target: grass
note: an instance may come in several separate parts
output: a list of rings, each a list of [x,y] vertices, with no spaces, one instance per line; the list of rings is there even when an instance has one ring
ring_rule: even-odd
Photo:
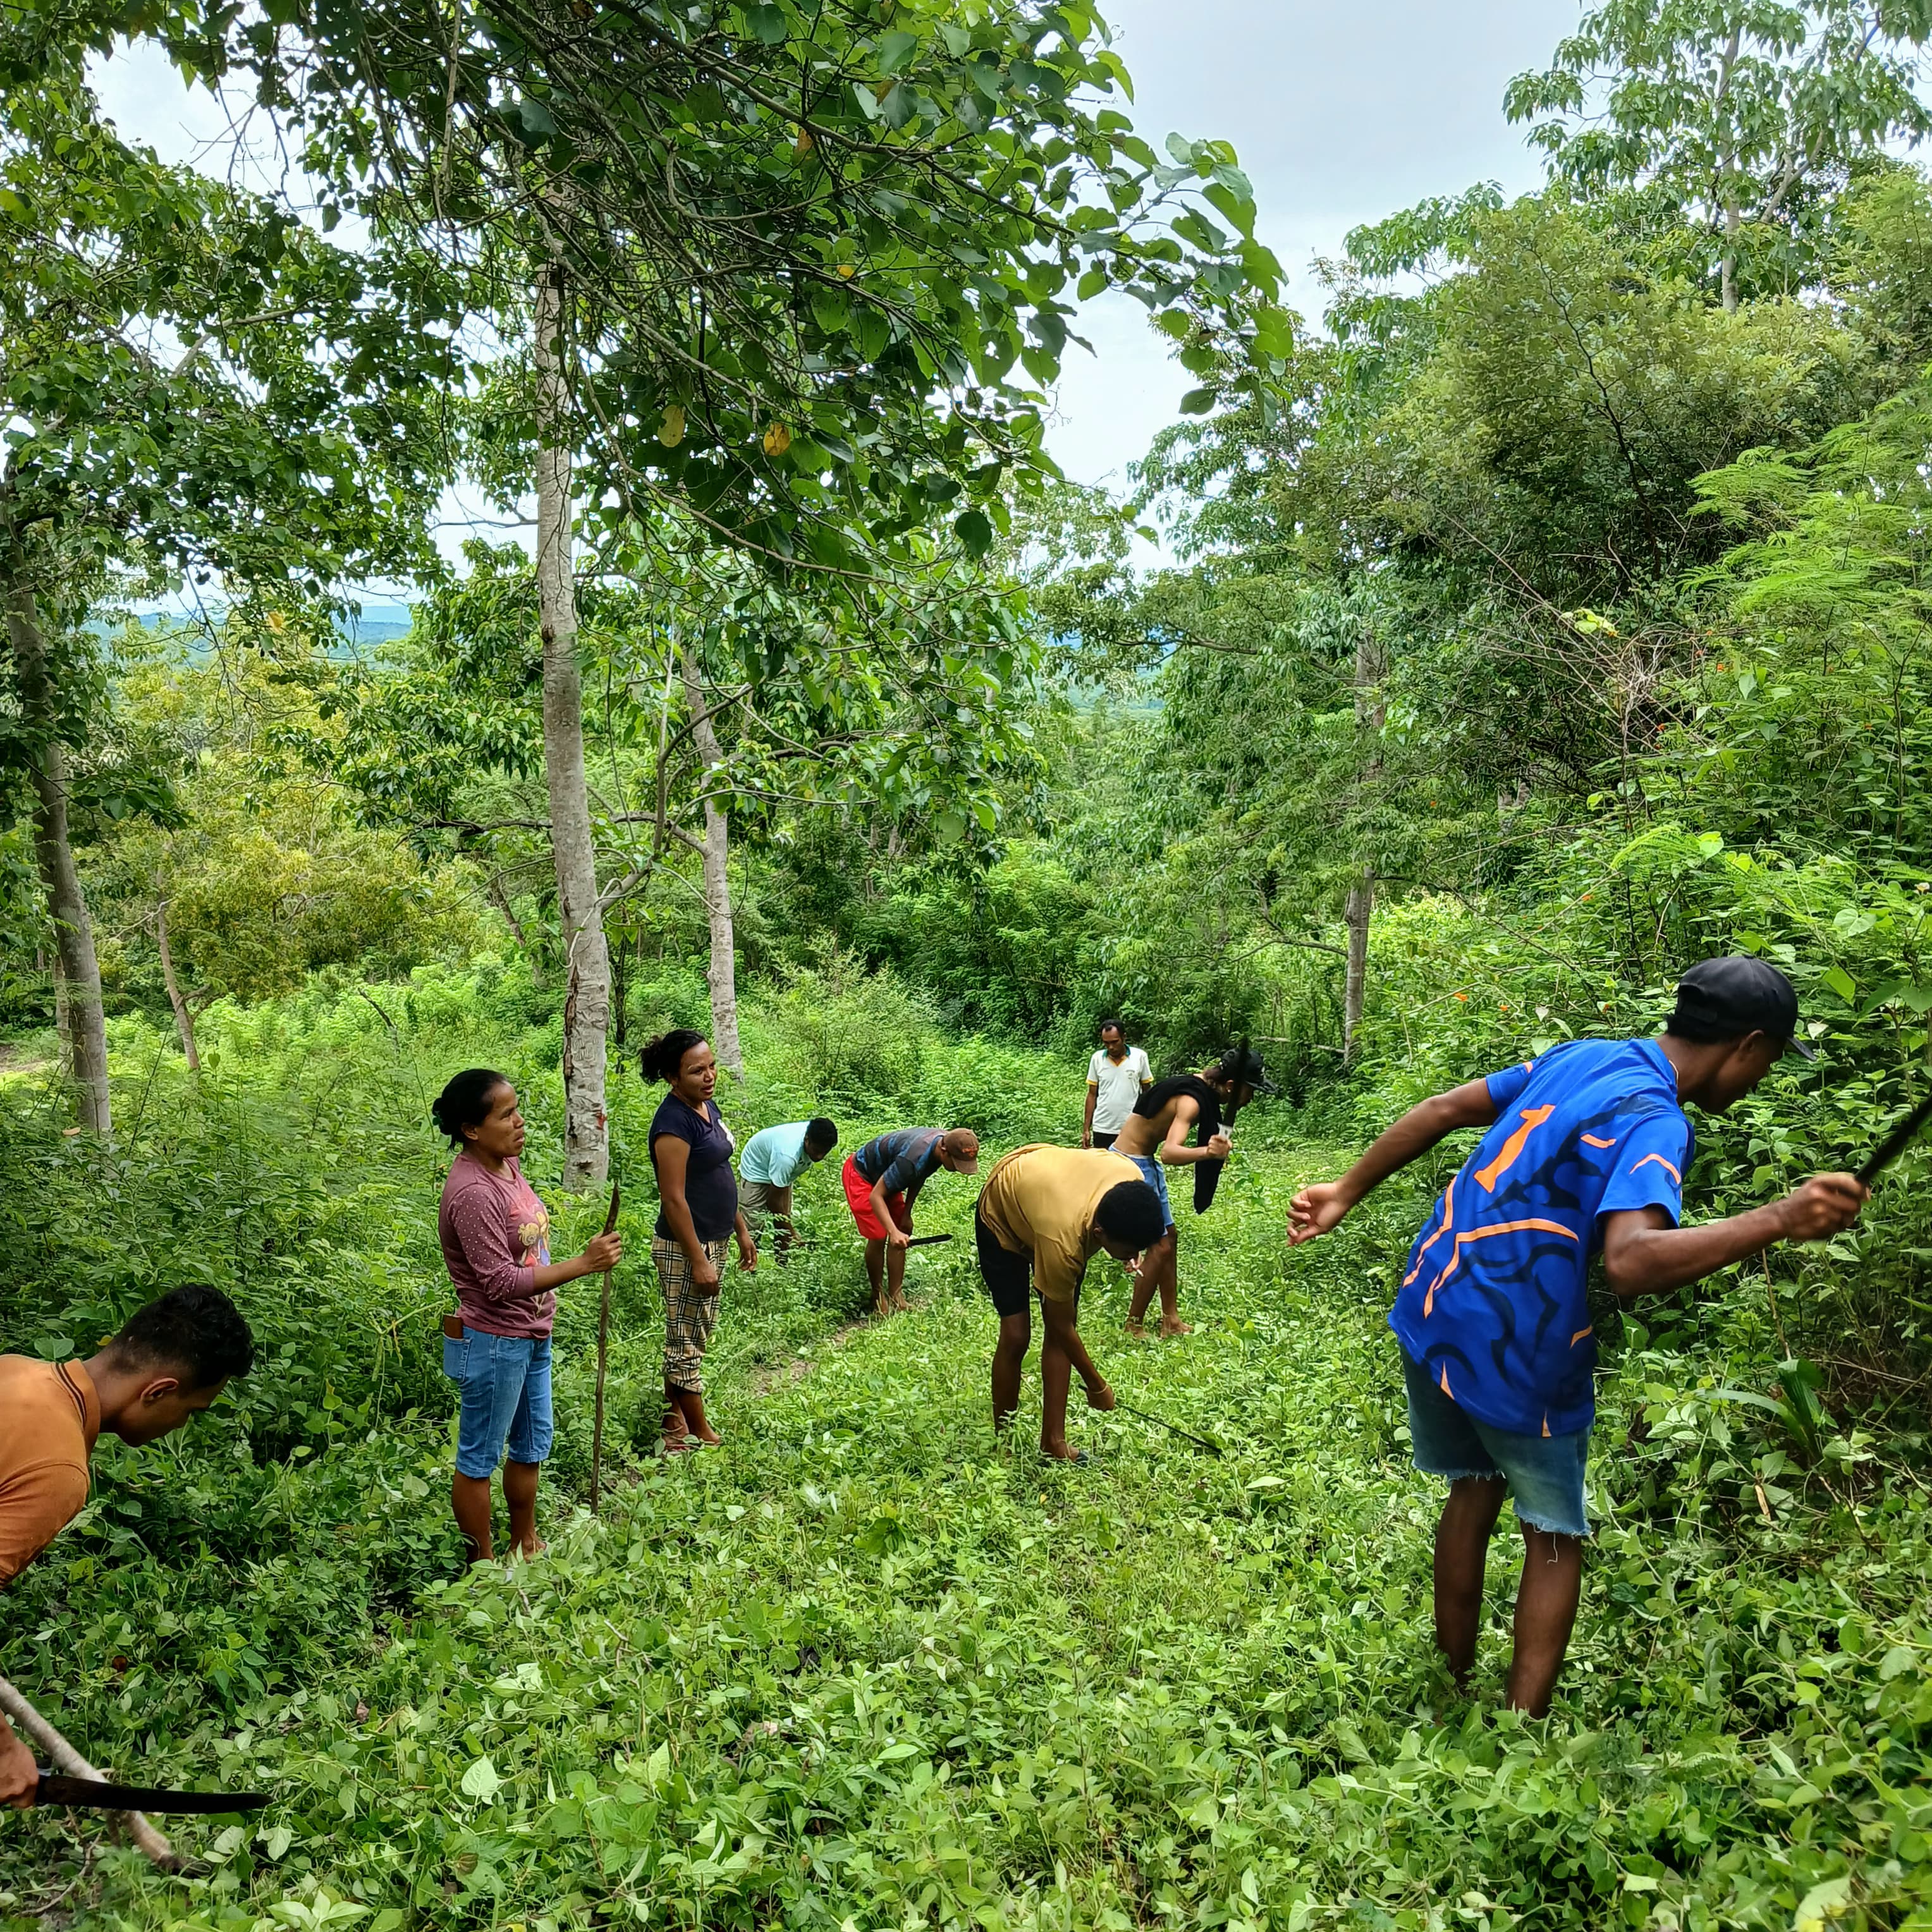
[[[260,1821],[182,1822],[202,1874],[166,1880],[65,1816],[0,1820],[0,1917],[162,1928],[674,1926],[1090,1928],[1932,1926],[1932,1595],[1924,1493],[1897,1446],[1835,1426],[1810,1461],[1773,1415],[1726,1396],[1768,1389],[1772,1346],[1761,1283],[1743,1279],[1623,1328],[1599,1418],[1583,1613],[1555,1712],[1532,1724],[1498,1706],[1518,1546],[1499,1536],[1476,1694],[1451,1696],[1429,1640],[1429,1541],[1439,1496],[1408,1468],[1397,1360],[1382,1319],[1420,1201],[1396,1196],[1291,1258],[1280,1232],[1293,1186],[1342,1156],[1253,1137],[1183,1247],[1186,1340],[1130,1346],[1119,1270],[1096,1264],[1082,1326],[1122,1396],[1226,1447],[1216,1460],[1153,1424],[1075,1409],[1072,1432],[1095,1460],[1075,1470],[1036,1457],[1037,1353],[1014,1444],[992,1441],[986,1382],[994,1329],[964,1240],[912,1258],[913,1314],[850,1326],[863,1282],[832,1173],[803,1184],[810,1252],[790,1270],[731,1278],[710,1379],[725,1449],[667,1464],[632,1454],[598,1520],[580,1508],[589,1414],[590,1308],[566,1308],[560,1453],[545,1492],[548,1558],[458,1576],[446,1520],[447,1409],[341,1383],[295,1416],[252,1409],[176,1457],[108,1456],[90,1526],[0,1598],[0,1666],[122,1774],[271,1789],[278,1802]],[[620,1278],[616,1414],[645,1424],[657,1347],[643,1266]],[[940,1176],[928,1191],[921,1228],[968,1230],[970,1185]],[[266,1458],[248,1447],[275,1419],[304,1440]]]

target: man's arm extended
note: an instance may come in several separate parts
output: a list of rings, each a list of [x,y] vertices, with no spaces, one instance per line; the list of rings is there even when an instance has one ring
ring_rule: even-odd
[[[1097,1100],[1098,1089],[1097,1084],[1090,1079],[1086,1090],[1081,1144],[1083,1148],[1090,1148],[1091,1144],[1093,1120]]]
[[[1288,1237],[1290,1245],[1298,1245],[1328,1231],[1376,1186],[1461,1128],[1492,1124],[1497,1114],[1486,1080],[1478,1079],[1432,1097],[1414,1107],[1378,1138],[1340,1180],[1306,1187],[1293,1198],[1289,1208]]]
[[[1176,1100],[1165,1138],[1158,1151],[1158,1158],[1164,1166],[1192,1165],[1212,1160],[1225,1160],[1232,1151],[1232,1143],[1225,1132],[1217,1132],[1204,1144],[1192,1148],[1186,1144],[1186,1136],[1198,1118],[1198,1103],[1184,1095]]]
[[[1606,1276],[1612,1291],[1623,1299],[1676,1289],[1782,1240],[1808,1241],[1826,1238],[1853,1223],[1870,1191],[1850,1173],[1815,1175],[1783,1198],[1723,1220],[1684,1228],[1672,1226],[1665,1208],[1654,1207],[1613,1213],[1604,1217],[1603,1248]]]

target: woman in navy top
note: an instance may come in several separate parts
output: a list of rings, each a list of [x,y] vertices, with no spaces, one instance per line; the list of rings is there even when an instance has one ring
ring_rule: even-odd
[[[740,1205],[730,1162],[735,1146],[713,1100],[718,1072],[712,1052],[701,1034],[680,1028],[649,1042],[640,1056],[644,1078],[667,1080],[671,1089],[653,1117],[648,1142],[662,1201],[650,1250],[666,1300],[664,1446],[666,1453],[683,1452],[696,1442],[709,1446],[721,1441],[706,1416],[700,1366],[716,1325],[727,1240],[735,1230],[742,1270],[756,1268],[756,1248]]]

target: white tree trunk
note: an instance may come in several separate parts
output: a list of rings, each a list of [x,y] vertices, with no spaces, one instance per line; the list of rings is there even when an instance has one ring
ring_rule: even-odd
[[[703,871],[710,934],[708,978],[712,1019],[712,1048],[717,1060],[734,1078],[742,1080],[744,1068],[739,1034],[735,985],[735,938],[728,878],[728,817],[713,799],[705,800]],[[695,664],[688,652],[681,658],[681,670],[694,723],[693,735],[708,783],[723,758]]]
[[[39,748],[33,772],[35,848],[56,934],[57,987],[64,984],[78,1125],[104,1138],[112,1133],[112,1120],[100,980],[89,914],[69,840],[68,754],[57,734],[56,705],[46,661],[46,646],[30,587],[18,583],[10,587],[7,612],[23,722]]]
[[[565,364],[563,271],[554,262],[539,270],[535,307],[535,344],[538,436],[537,575],[543,654],[543,707],[546,772],[566,977],[562,1070],[566,1102],[564,1186],[580,1192],[607,1177],[609,1154],[606,1093],[607,1034],[610,1015],[610,968],[602,916],[586,776],[572,551],[573,504],[568,389]]]
[[[173,1012],[188,1070],[197,1072],[201,1070],[192,1010],[180,989],[173,965],[167,926],[167,901],[164,896],[157,904],[155,927],[158,954],[165,987]]]

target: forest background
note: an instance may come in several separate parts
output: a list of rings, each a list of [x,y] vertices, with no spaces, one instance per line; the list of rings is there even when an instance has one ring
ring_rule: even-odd
[[[1818,1069],[1781,1073],[1702,1133],[1690,1190],[1701,1214],[1853,1162],[1932,1072],[1927,569],[1932,450],[1932,188],[1912,160],[1931,12],[1915,1],[1615,0],[1509,91],[1504,110],[1546,154],[1546,185],[1520,200],[1478,185],[1356,231],[1318,317],[1281,305],[1251,190],[1225,143],[1136,131],[1127,80],[1090,11],[1074,5],[772,4],[465,15],[453,44],[435,10],[22,7],[0,27],[5,592],[0,917],[10,1242],[4,1339],[62,1354],[184,1270],[250,1297],[272,1366],[182,1486],[111,1465],[86,1552],[9,1594],[5,1667],[38,1684],[40,1640],[71,1611],[90,1659],[61,1695],[154,1750],[253,1734],[326,1674],[509,1613],[452,1597],[428,1337],[439,1306],[426,1105],[442,1075],[490,1057],[512,1073],[533,1120],[532,1168],[566,1219],[614,1168],[632,1188],[646,1100],[622,1049],[668,1022],[703,1026],[731,1075],[726,1112],[742,1131],[824,1107],[854,1124],[970,1124],[995,1143],[1068,1136],[1096,1023],[1118,1014],[1164,1071],[1252,1035],[1287,1090],[1257,1145],[1344,1149],[1425,1093],[1552,1043],[1654,1027],[1689,962],[1746,950],[1797,981]],[[1887,1550],[1897,1588],[1925,1556],[1901,1523],[1922,1461],[1931,1253],[1915,1159],[1858,1229],[1630,1319],[1620,1346],[1650,1367],[1632,1441],[1697,1444],[1730,1536],[1777,1544],[1774,1566]],[[1796,1687],[1870,1655],[1842,1804],[1816,1859],[1765,1858],[1750,1817],[1673,1772],[1675,1850],[1581,1856],[1554,1912],[1804,1923],[1867,1908],[1904,1924],[1924,1863],[1920,1639],[1825,1617],[1788,1660]],[[1167,1915],[1305,1922],[1377,1894],[1352,1853],[1318,1882],[1202,1850],[1247,1826],[1132,1826],[1068,1815],[995,1854],[998,1882],[950,1880],[916,1913],[1046,1912],[1050,1895],[1101,1923],[1126,1856]],[[445,1912],[493,1923],[515,1903],[510,1853],[418,1820],[409,1858],[231,1843],[195,1909],[243,1922],[303,1872],[290,1926]],[[1197,383],[1121,499],[1065,483],[1042,450],[1046,390],[1078,338],[1078,302],[1123,289]],[[246,88],[286,131],[286,193],[163,164],[100,118],[88,57],[132,32],[166,46],[187,75]],[[916,1902],[924,1882],[848,1861],[802,1893],[701,1832],[730,1808],[687,1788],[682,1823],[635,1821],[639,1913]],[[854,1311],[856,1269],[827,1249],[762,1306],[746,1372]],[[531,548],[438,559],[429,527],[455,477],[534,517]],[[1448,1858],[1468,1916],[1538,1868],[1510,1832]],[[1400,1246],[1402,1203],[1320,1278],[1354,1318]],[[294,1526],[371,1486],[393,1511],[318,1557]],[[1796,1688],[1776,1714],[1707,1678],[1716,1734],[1735,1744],[1817,1700]],[[263,1565],[256,1627],[238,1607],[212,1620],[192,1586],[238,1562]],[[356,585],[411,586],[406,635],[371,641],[355,620]],[[1401,1726],[1336,1732],[1305,1771],[1392,1760]],[[855,1547],[877,1565],[916,1539],[884,1505],[854,1516]],[[480,1746],[435,1772],[487,1809]],[[1721,1385],[1769,1434],[1739,1462]],[[37,1909],[82,1884],[47,1841]],[[559,1922],[592,1910],[580,1875],[552,1886]],[[1644,1505],[1705,1538],[1706,1502]],[[346,1588],[367,1615],[332,1630],[323,1606]]]

